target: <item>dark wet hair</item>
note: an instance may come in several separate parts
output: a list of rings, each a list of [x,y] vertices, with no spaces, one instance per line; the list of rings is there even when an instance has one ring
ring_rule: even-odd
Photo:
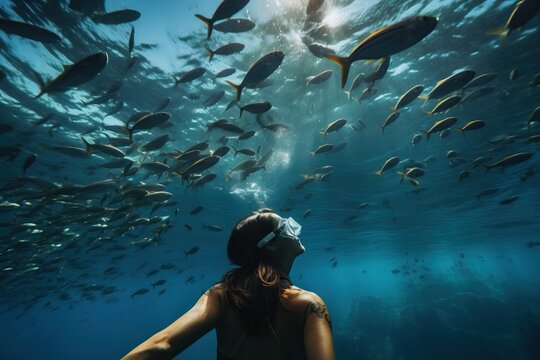
[[[243,327],[251,335],[257,336],[266,332],[265,320],[267,316],[273,322],[276,307],[279,301],[281,288],[279,283],[280,273],[276,264],[269,256],[265,248],[257,248],[257,243],[265,236],[278,227],[280,217],[270,209],[263,208],[246,216],[239,221],[232,231],[228,242],[227,253],[231,262],[239,267],[231,270],[224,275],[222,279],[227,301],[235,307],[240,312],[240,320]]]

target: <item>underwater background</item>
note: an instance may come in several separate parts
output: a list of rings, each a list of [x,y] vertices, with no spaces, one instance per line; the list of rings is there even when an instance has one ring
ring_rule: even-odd
[[[268,206],[284,217],[294,217],[302,226],[301,240],[307,251],[297,259],[290,275],[293,284],[321,295],[331,316],[337,359],[540,359],[540,179],[539,172],[540,70],[540,16],[531,16],[523,27],[497,37],[491,29],[503,28],[519,3],[512,1],[452,1],[252,0],[233,17],[248,20],[255,25],[216,31],[207,39],[207,26],[193,15],[212,16],[220,1],[65,1],[61,0],[0,1],[0,216],[0,330],[2,359],[116,359],[184,314],[232,266],[225,255],[228,235],[238,220],[252,211]],[[386,73],[373,84],[362,83],[347,96],[356,75],[376,71],[380,61],[354,61],[345,89],[341,89],[339,67],[316,51],[322,49],[347,57],[358,43],[376,30],[415,15],[436,16],[437,28],[418,43],[392,56]],[[429,115],[440,100],[417,99],[399,110],[401,116],[380,130],[401,95],[417,84],[425,85],[424,96],[441,80],[466,69],[492,76],[481,86],[455,89],[461,101],[447,111]],[[244,89],[238,106],[269,101],[271,110],[258,114],[245,110],[240,118],[235,91],[225,80],[239,84],[252,63],[274,50],[284,51],[284,60],[264,85]],[[47,81],[69,70],[61,68],[98,52],[107,52],[107,65],[81,84],[39,96],[35,73]],[[198,143],[199,157],[227,145],[230,149],[212,168],[189,172],[179,158]],[[211,359],[217,355],[213,330],[177,357],[184,359]],[[165,123],[133,130],[140,118],[161,111],[171,115]],[[209,58],[205,46],[212,50],[232,42],[246,45],[241,51]],[[451,115],[459,120],[448,131],[426,135],[435,122]],[[240,141],[239,134],[220,128],[220,118],[256,134]],[[3,19],[15,20],[50,30],[59,38],[35,29],[26,34]],[[527,160],[507,166],[498,162],[515,153],[529,153]],[[399,163],[379,176],[375,174],[389,158],[399,157]],[[332,121],[344,118],[347,125],[321,135]],[[328,70],[333,72],[325,81],[309,83],[309,78]],[[204,68],[203,75],[190,80],[182,76],[196,68]],[[134,9],[124,17],[104,16],[104,12]],[[466,123],[481,119],[485,126],[467,132]],[[227,67],[237,70],[226,77],[215,76]],[[144,146],[161,135],[164,144]],[[332,151],[317,151],[322,144],[332,144]],[[239,170],[234,167],[249,159],[255,160]],[[418,178],[408,171],[420,167]],[[537,0],[526,4],[538,10]]]

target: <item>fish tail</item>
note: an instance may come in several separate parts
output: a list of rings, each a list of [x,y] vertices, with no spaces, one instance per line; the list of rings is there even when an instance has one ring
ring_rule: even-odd
[[[345,91],[343,92],[347,95],[348,101],[350,101],[351,95],[351,91]]]
[[[379,176],[383,176],[381,175],[383,174],[381,170],[377,171],[374,173]]]
[[[457,128],[457,130],[461,132],[461,133],[465,138],[465,132],[463,128]]]
[[[405,180],[407,179],[407,174],[402,172],[397,172],[401,177],[400,184]]]
[[[429,96],[425,95],[421,95],[419,96],[418,97],[418,98],[424,100],[424,104],[423,102],[422,107],[426,105],[429,100]]]
[[[175,83],[174,87],[176,88],[179,82],[177,78],[174,76],[172,76],[173,79]]]
[[[420,185],[419,181],[415,179],[409,178],[409,180],[414,186],[418,186]]]
[[[204,48],[206,49],[208,56],[209,54],[209,60],[207,61],[211,62],[212,59],[215,54],[216,53],[207,47]]]
[[[488,173],[491,169],[492,167],[488,165],[484,165],[485,169],[486,169],[486,173]]]
[[[420,131],[425,134],[426,134],[427,138],[427,141],[429,141],[430,135],[430,133],[426,131],[422,130]]]
[[[433,111],[424,111],[428,116],[432,116],[433,115]]]
[[[343,89],[347,81],[348,76],[351,64],[348,57],[346,58],[331,54],[326,54],[325,57],[329,60],[339,65],[341,70],[341,88]]]
[[[396,106],[392,106],[394,107],[391,107],[391,111],[394,113],[398,111],[397,110]]]
[[[500,36],[500,44],[503,45],[506,43],[510,30],[507,28],[495,28],[488,30],[486,33],[486,35]]]
[[[214,21],[211,19],[209,19],[199,14],[196,14],[195,16],[206,24],[208,28],[207,33],[207,38],[208,40],[211,36],[213,28]]]
[[[91,146],[87,140],[82,136],[81,137],[81,138],[85,146],[86,150],[86,151],[89,155],[91,152]]]
[[[240,110],[239,119],[241,118],[244,110],[244,107],[242,107],[236,103],[236,104]]]
[[[131,129],[126,126],[126,127],[123,128],[128,134],[130,142],[132,142],[132,137],[133,133],[132,129]]]
[[[382,134],[384,134],[384,132],[385,126],[381,126]]]
[[[33,98],[38,98],[43,95],[45,91],[46,85],[42,78],[37,72],[33,71],[34,77],[39,87],[39,93]]]
[[[234,153],[233,157],[235,157],[237,155],[238,151],[234,146],[230,146],[233,148]]]
[[[241,96],[242,89],[241,85],[239,85],[235,84],[230,81],[226,80],[227,85],[228,84],[235,89],[237,93],[237,97],[236,101],[239,101]]]

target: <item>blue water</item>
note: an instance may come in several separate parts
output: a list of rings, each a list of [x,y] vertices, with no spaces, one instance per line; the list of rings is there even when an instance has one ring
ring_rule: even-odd
[[[231,267],[225,253],[229,231],[242,216],[264,206],[300,221],[306,252],[297,259],[290,275],[294,285],[317,293],[326,301],[332,320],[337,359],[540,359],[540,247],[530,244],[539,241],[540,154],[529,138],[540,133],[537,123],[525,126],[530,115],[540,103],[540,88],[527,85],[539,71],[540,15],[531,19],[522,31],[512,32],[504,44],[487,30],[504,26],[514,7],[514,1],[325,1],[311,41],[321,43],[345,57],[366,36],[381,27],[418,14],[438,17],[437,29],[416,45],[392,56],[387,75],[376,83],[377,93],[369,99],[348,101],[340,86],[339,67],[310,53],[305,44],[307,36],[306,1],[252,0],[235,18],[250,18],[256,25],[252,31],[238,34],[214,33],[207,42],[205,25],[193,14],[211,16],[219,1],[106,1],[107,12],[128,8],[141,12],[141,17],[130,24],[112,25],[95,24],[88,16],[71,10],[67,1],[0,1],[0,16],[44,27],[62,36],[60,43],[44,44],[0,31],[0,69],[8,75],[0,83],[0,123],[15,127],[0,135],[2,146],[14,146],[22,151],[11,161],[1,156],[0,200],[20,205],[2,211],[0,257],[1,359],[117,359],[189,310],[200,296]],[[274,150],[266,168],[241,181],[237,173],[226,179],[227,172],[248,157],[230,152],[211,170],[218,178],[199,189],[188,188],[176,175],[122,177],[121,170],[96,167],[114,158],[98,153],[82,160],[50,150],[51,146],[83,146],[80,136],[106,144],[108,136],[123,136],[105,128],[123,124],[137,111],[153,111],[165,97],[173,98],[167,108],[173,127],[134,134],[134,141],[140,145],[167,132],[172,140],[160,150],[145,157],[137,149],[126,156],[137,163],[166,158],[165,154],[207,140],[214,151],[221,135],[234,136],[220,130],[204,133],[208,124],[223,117],[257,134],[239,145],[263,153]],[[85,197],[53,197],[38,186],[27,184],[14,190],[7,187],[24,182],[22,167],[25,159],[33,153],[39,156],[24,174],[62,186],[115,178],[121,184],[143,182],[164,184],[177,203],[149,213],[152,206],[132,207],[134,218],[160,217],[157,223],[134,227],[117,234],[123,221],[109,222],[107,212],[79,221],[71,220],[93,206],[120,207],[110,189]],[[412,86],[424,83],[426,95],[438,81],[462,69],[499,74],[489,85],[496,89],[488,96],[458,105],[445,114],[425,115],[437,103],[433,99],[424,108],[419,98],[400,111],[401,116],[382,133],[381,126],[399,97]],[[286,57],[267,88],[243,91],[241,105],[269,100],[274,107],[261,119],[286,124],[292,130],[279,135],[260,128],[253,114],[246,113],[238,120],[238,108],[224,109],[236,95],[222,78],[212,82],[213,74],[229,66],[238,70],[228,79],[238,84],[251,64],[271,50],[282,50]],[[38,92],[32,70],[49,79],[60,73],[62,64],[72,63],[99,50],[108,52],[109,63],[96,78],[70,91],[33,98]],[[479,156],[491,156],[490,164],[516,152],[532,152],[531,160],[487,173],[482,166],[473,169],[469,177],[459,182],[459,174]],[[186,360],[215,358],[215,334],[211,331],[178,357]],[[102,120],[114,103],[84,106],[82,102],[101,95],[117,81],[123,82],[117,98],[125,103],[119,112]],[[459,118],[444,140],[435,134],[413,146],[411,138],[447,115]],[[325,142],[319,132],[337,118],[346,118],[348,125],[326,137],[327,143],[348,145],[336,154],[309,154]],[[418,179],[424,191],[415,195],[413,185],[397,176],[409,158],[425,165],[425,175]],[[204,45],[213,49],[232,41],[247,45],[239,55],[217,56],[209,64]],[[298,190],[293,189],[311,170],[328,165],[334,166],[329,181],[315,181]],[[173,77],[200,65],[208,71],[199,80],[174,87]],[[357,74],[371,72],[377,62],[355,61],[346,88]],[[325,83],[305,88],[306,78],[331,69],[334,75]],[[134,66],[127,71],[127,42],[132,24],[135,30]],[[391,156],[398,156],[402,162],[380,178],[373,173]],[[485,128],[462,135],[456,129],[477,118],[486,121]],[[214,89],[227,91],[217,104],[204,110],[202,103]],[[453,166],[446,156],[453,149],[465,163]],[[476,200],[478,192],[497,187],[499,192]],[[55,115],[41,126],[32,124],[50,112]],[[515,194],[520,198],[506,206],[499,202]],[[502,136],[510,137],[503,146],[490,144]],[[361,120],[366,128],[358,133],[351,126]],[[16,248],[19,240],[30,240],[30,248]],[[220,225],[222,232],[209,231],[202,225]],[[151,290],[145,295],[130,297],[140,288]],[[192,256],[183,254],[196,245],[201,249]],[[508,79],[513,68],[520,70],[518,79]],[[153,290],[151,284],[161,278],[167,282]],[[167,226],[156,241],[155,232],[159,225]],[[205,207],[198,215],[189,214],[199,204]],[[104,294],[102,288],[113,286],[112,294]],[[175,266],[171,269],[159,268],[168,262]],[[359,97],[364,85],[353,93]]]

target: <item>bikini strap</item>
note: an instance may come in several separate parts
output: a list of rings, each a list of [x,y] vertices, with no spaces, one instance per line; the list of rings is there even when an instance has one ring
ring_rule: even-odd
[[[266,321],[273,335],[288,355],[288,352],[280,337],[278,335],[276,331],[272,325],[270,320],[268,316],[266,319]]]

